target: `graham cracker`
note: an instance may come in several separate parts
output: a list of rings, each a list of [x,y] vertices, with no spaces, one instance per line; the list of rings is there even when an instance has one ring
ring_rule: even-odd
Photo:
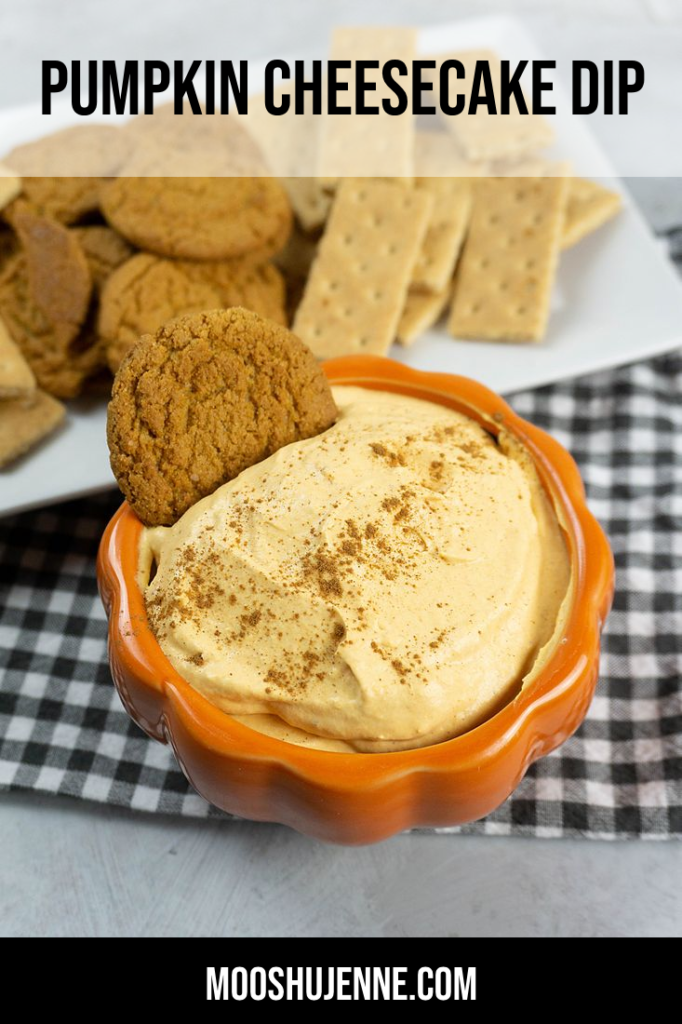
[[[466,233],[472,208],[472,183],[468,178],[448,177],[419,177],[416,182],[417,189],[428,192],[433,198],[433,205],[427,230],[413,274],[411,285],[413,290],[440,294],[446,289],[452,278]]]
[[[290,201],[298,222],[305,231],[312,232],[322,227],[326,221],[333,199],[333,194],[323,188],[320,179],[313,177],[285,177],[280,180],[289,196]]]
[[[476,182],[473,211],[468,235],[458,267],[448,329],[452,335],[466,338],[520,341],[540,341],[545,333],[564,222],[568,181],[564,178],[498,178],[481,178]]]
[[[36,381],[33,373],[20,350],[11,337],[3,320],[0,318],[0,399],[29,396],[36,388]]]
[[[415,172],[416,177],[475,177],[488,173],[489,169],[486,161],[472,161],[465,158],[452,133],[445,131],[426,131],[417,129],[414,138],[415,152],[414,156]]]
[[[21,179],[11,170],[3,164],[0,164],[0,210],[4,209],[11,202],[18,196],[21,191]]]
[[[414,341],[438,321],[445,310],[452,293],[452,284],[448,283],[445,289],[437,293],[430,293],[417,291],[410,288],[400,319],[397,332],[397,340],[403,347],[410,347]]]
[[[490,176],[503,176],[520,178],[531,177],[545,177],[549,176],[562,177],[570,177],[573,169],[570,160],[549,160],[535,155],[520,159],[493,161],[490,165]]]
[[[4,467],[36,445],[40,441],[54,431],[65,417],[65,407],[56,399],[42,391],[38,390],[31,398],[11,398],[0,401],[0,467]]]
[[[293,86],[279,86],[273,93],[273,100],[278,107],[284,95],[291,95],[291,107],[284,115],[270,115],[265,106],[265,94],[259,94],[249,97],[248,113],[239,115],[240,122],[260,149],[272,174],[281,177],[312,174],[317,142],[316,135],[319,119],[312,114],[312,95],[308,92],[304,93],[304,112],[296,116],[294,108]]]
[[[440,90],[440,68],[446,59],[458,59],[464,67],[465,77],[457,80],[451,71],[451,94],[455,91],[452,84],[456,81],[456,92],[463,95],[465,100],[465,112],[451,116],[443,115],[448,128],[453,134],[461,148],[464,157],[471,160],[494,160],[524,155],[544,148],[553,142],[554,134],[551,124],[544,116],[532,113],[521,114],[515,99],[511,100],[509,114],[500,114],[500,94],[501,66],[499,57],[493,52],[485,50],[472,50],[445,54],[436,58],[436,69],[429,72],[437,101]],[[489,63],[497,113],[491,115],[486,106],[481,105],[475,114],[466,113],[472,93],[474,69],[478,60]]]
[[[616,215],[623,203],[619,194],[595,182],[573,177],[569,182],[565,224],[562,237],[561,248],[566,249],[577,243]]]
[[[350,178],[341,183],[300,304],[296,314],[293,329],[320,359],[357,352],[385,354],[395,336],[413,270],[426,230],[433,200],[429,192],[403,188],[382,180]]]
[[[273,174],[280,178],[288,194],[298,221],[304,230],[313,231],[323,226],[333,199],[314,175],[317,167],[317,153],[321,116],[312,114],[312,93],[306,92],[304,96],[304,113],[297,115],[292,105],[287,113],[277,116],[269,114],[265,107],[263,94],[250,97],[248,114],[240,118],[253,139],[260,146],[269,168]],[[279,105],[283,94],[290,94],[290,87],[281,87],[274,91],[275,103]]]
[[[322,117],[319,141],[317,175],[325,186],[334,185],[339,178],[352,176],[414,178],[413,144],[414,120],[409,111],[411,88],[410,75],[398,79],[408,96],[408,110],[402,115],[392,116],[383,109],[382,100],[386,99],[394,105],[396,97],[383,80],[380,67],[388,60],[397,59],[404,61],[410,71],[416,51],[416,30],[382,25],[381,27],[337,28],[332,32],[329,60],[349,60],[352,67],[338,71],[337,81],[348,85],[348,89],[337,93],[339,106],[350,107],[353,113],[346,115],[326,114]],[[360,60],[378,60],[380,65],[378,69],[367,69],[364,81],[376,84],[376,89],[365,93],[366,106],[379,107],[379,114],[356,114],[356,62]]]

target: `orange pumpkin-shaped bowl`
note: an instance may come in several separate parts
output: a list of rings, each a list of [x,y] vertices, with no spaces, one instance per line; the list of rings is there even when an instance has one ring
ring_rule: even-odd
[[[573,576],[572,599],[563,636],[539,674],[496,714],[468,733],[432,746],[387,754],[333,753],[297,746],[256,732],[214,706],[182,678],[166,658],[150,628],[138,579],[138,556],[143,526],[127,504],[123,504],[106,528],[99,550],[98,581],[109,619],[109,655],[113,677],[126,711],[149,736],[171,745],[185,774],[197,791],[215,806],[248,819],[279,822],[323,840],[352,844],[375,842],[407,828],[463,824],[484,816],[504,802],[520,782],[530,764],[557,747],[578,728],[586,713],[597,681],[601,629],[611,604],[614,574],[611,551],[603,531],[586,507],[583,486],[574,460],[553,438],[517,416],[499,396],[474,381],[454,375],[418,372],[390,360],[356,355],[324,364],[330,382],[397,392],[438,403],[477,419],[493,435],[503,427],[525,445],[560,516],[565,532]]]

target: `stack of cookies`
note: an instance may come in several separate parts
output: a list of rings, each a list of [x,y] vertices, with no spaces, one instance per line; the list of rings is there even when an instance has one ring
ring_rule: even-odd
[[[286,244],[292,225],[291,205],[281,183],[263,173],[263,164],[248,135],[228,118],[210,127],[197,150],[196,131],[178,144],[179,120],[162,113],[153,119],[141,117],[120,128],[104,125],[77,126],[16,149],[6,156],[7,172],[0,177],[0,314],[3,326],[2,357],[9,367],[23,364],[23,381],[30,375],[31,387],[59,399],[71,399],[94,389],[108,393],[112,374],[142,334],[151,333],[172,317],[208,309],[243,306],[282,324],[286,323],[285,283],[271,259]],[[0,380],[0,396],[28,401],[29,385]],[[195,176],[197,168],[215,171],[215,177]]]
[[[281,324],[286,324],[286,301],[284,279],[269,259],[285,245],[291,228],[291,213],[286,194],[277,179],[253,177],[119,177],[102,190],[101,207],[109,225],[140,250],[113,272],[102,290],[97,331],[105,346],[108,365],[114,373],[127,352],[143,334],[152,333],[166,321],[177,316],[209,309],[242,306]]]
[[[38,387],[35,375],[17,344],[13,340],[4,320],[0,318],[0,469],[35,446],[41,439],[57,429],[65,414],[63,405]],[[0,172],[0,208],[4,208],[15,200],[20,193],[21,185],[19,179],[3,168]],[[0,236],[0,260],[4,262],[10,257],[14,248],[14,241],[9,232],[3,232]]]
[[[409,346],[442,317],[453,337],[501,341],[538,342],[545,336],[559,254],[609,219],[620,207],[620,197],[596,183],[571,177],[569,165],[548,161],[540,150],[552,140],[551,128],[542,116],[448,118],[440,130],[426,130],[412,118],[321,118],[311,111],[273,118],[258,97],[251,97],[248,117],[178,115],[171,105],[122,125],[83,124],[17,148],[6,156],[7,172],[0,171],[0,416],[20,415],[26,430],[11,428],[16,455],[58,422],[62,409],[45,398],[70,399],[93,389],[108,395],[112,376],[136,342],[174,317],[238,305],[294,330],[319,359],[355,353],[386,354],[394,341]],[[414,54],[416,35],[411,29],[336,31],[331,54],[351,62],[362,54],[400,53],[407,63]],[[469,66],[481,56],[500,74],[494,53],[448,54]],[[363,177],[349,177],[361,159]]]
[[[32,448],[56,429],[64,418],[65,410],[63,404],[38,387],[35,376],[20,350],[11,337],[4,322],[0,319],[0,469]]]

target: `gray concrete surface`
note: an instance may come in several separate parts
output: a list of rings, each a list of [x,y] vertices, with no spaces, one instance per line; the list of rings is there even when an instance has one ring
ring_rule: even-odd
[[[352,849],[325,846],[278,826],[170,820],[58,799],[11,795],[0,802],[0,831],[3,837],[0,858],[0,933],[11,935],[304,936],[534,936],[679,935],[682,916],[682,850],[679,844],[662,842],[598,842],[424,835],[402,835],[375,846]]]
[[[0,795],[0,935],[505,935],[679,935],[682,931],[682,851],[678,843],[557,841],[419,835],[400,836],[378,846],[353,850],[321,846],[277,826],[177,821],[32,795]],[[313,47],[326,37],[332,22],[435,22],[470,14],[520,11],[541,45],[557,55],[586,55],[601,39],[674,71],[682,51],[682,4],[677,0],[524,0],[517,2],[439,2],[435,0],[284,0],[280,2],[205,0],[200,4],[170,0],[99,2],[26,0],[2,8],[0,31],[3,68],[0,77],[0,107],[38,99],[40,59],[250,57]],[[681,222],[682,182],[636,180],[629,183],[652,223],[660,229]],[[652,97],[651,117],[663,115],[680,123],[682,92],[671,87],[663,97]],[[675,164],[679,135],[658,153],[662,173]],[[601,122],[595,128],[606,144],[613,143],[610,124]]]

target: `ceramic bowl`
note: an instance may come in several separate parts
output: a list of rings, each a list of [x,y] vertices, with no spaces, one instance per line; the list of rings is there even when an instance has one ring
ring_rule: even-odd
[[[286,743],[254,731],[215,707],[180,676],[165,657],[149,626],[138,580],[138,555],[143,526],[127,504],[123,504],[106,528],[98,555],[98,581],[109,619],[109,655],[113,677],[127,712],[149,736],[171,745],[185,775],[200,794],[217,807],[245,818],[283,823],[318,839],[349,844],[372,843],[408,828],[464,824],[484,816],[504,802],[520,782],[531,763],[556,748],[576,730],[586,714],[597,681],[601,630],[612,599],[614,572],[611,552],[603,531],[586,507],[583,486],[574,460],[553,438],[516,415],[502,398],[476,382],[453,375],[418,372],[390,360],[355,355],[327,362],[324,368],[331,382],[396,392],[442,404],[478,420],[493,436],[503,427],[525,445],[563,522],[573,575],[573,598],[563,637],[537,678],[495,715],[464,735],[429,747],[385,754],[331,753]]]

